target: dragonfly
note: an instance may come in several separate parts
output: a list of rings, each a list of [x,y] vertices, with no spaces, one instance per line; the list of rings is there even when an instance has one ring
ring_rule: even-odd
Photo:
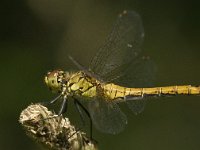
[[[112,30],[101,47],[92,59],[87,70],[83,67],[70,56],[68,57],[78,66],[79,70],[75,72],[65,71],[59,69],[48,72],[44,79],[46,84],[52,92],[57,93],[59,97],[57,97],[49,103],[53,103],[61,98],[62,102],[58,115],[60,115],[66,112],[68,101],[73,100],[78,111],[81,115],[84,111],[90,119],[90,129],[92,133],[92,125],[102,132],[112,134],[120,133],[124,128],[127,123],[127,117],[120,108],[119,103],[126,103],[128,107],[136,114],[141,113],[144,109],[147,97],[155,97],[173,95],[200,95],[200,86],[185,85],[163,86],[157,87],[151,86],[151,82],[154,78],[155,66],[153,62],[147,57],[141,57],[141,47],[144,37],[144,31],[141,18],[139,14],[133,11],[123,11],[118,17],[114,25]],[[86,102],[86,107],[81,103]]]

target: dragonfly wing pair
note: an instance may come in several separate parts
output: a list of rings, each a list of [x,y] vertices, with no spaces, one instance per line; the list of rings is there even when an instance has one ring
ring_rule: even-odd
[[[107,38],[104,44],[99,50],[96,55],[92,60],[88,70],[105,82],[113,82],[120,85],[132,87],[135,86],[144,86],[144,82],[148,83],[151,76],[152,66],[149,59],[141,58],[143,57],[138,56],[141,50],[140,48],[143,41],[144,33],[142,22],[140,16],[136,13],[132,11],[125,11],[119,15],[117,21],[114,25],[113,30]],[[93,101],[89,102],[89,111],[94,124],[96,128],[103,132],[114,134],[121,132],[124,128],[125,124],[127,124],[127,119],[124,113],[120,109],[117,103],[108,101],[103,98],[103,96],[99,96]],[[139,113],[144,109],[145,101],[142,100],[138,101],[130,101],[132,100],[126,102],[129,107],[135,114]]]
[[[106,39],[105,42],[99,50],[94,58],[92,59],[91,64],[89,69],[97,75],[99,75],[103,80],[108,81],[113,80],[108,75],[112,72],[118,73],[122,73],[120,68],[119,70],[118,68],[128,64],[135,58],[137,57],[139,52],[140,52],[140,47],[142,43],[144,35],[144,33],[142,23],[140,16],[136,13],[132,11],[124,11],[123,13],[119,15],[117,20],[113,27],[112,31]],[[117,70],[120,71],[120,72],[117,72]]]

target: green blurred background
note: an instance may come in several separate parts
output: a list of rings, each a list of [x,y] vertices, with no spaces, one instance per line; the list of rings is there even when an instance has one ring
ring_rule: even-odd
[[[137,11],[141,16],[145,31],[145,40],[143,46],[143,51],[153,59],[157,66],[157,77],[154,85],[158,86],[176,84],[191,84],[198,85],[200,72],[199,68],[200,48],[200,10],[198,1],[193,0],[189,1],[176,0],[172,1],[117,0],[76,0],[72,1],[66,0],[41,0],[9,1],[10,0],[0,3],[0,51],[1,78],[0,131],[0,150],[11,150],[16,149],[25,150],[31,150],[40,149],[38,145],[26,136],[18,121],[21,110],[25,108],[31,103],[42,101],[49,100],[55,97],[45,86],[43,82],[43,77],[47,71],[57,68],[61,68],[65,70],[70,70],[76,67],[68,60],[67,54],[71,54],[78,61],[87,66],[106,36],[108,34],[117,15],[125,9]],[[149,102],[145,110],[142,114],[136,116],[127,111],[129,122],[124,132],[116,136],[104,134],[94,130],[94,137],[99,143],[99,150],[112,149],[119,150],[124,149],[147,150],[155,150],[159,149],[164,150],[196,150],[200,149],[200,97],[190,96],[187,97],[179,96],[178,97],[158,98]],[[73,119],[80,119],[76,117]]]

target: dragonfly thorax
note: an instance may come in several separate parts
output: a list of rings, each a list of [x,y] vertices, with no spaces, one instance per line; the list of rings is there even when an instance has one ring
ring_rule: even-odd
[[[62,92],[62,86],[65,82],[66,78],[66,72],[65,72],[61,70],[55,70],[51,72],[48,72],[44,79],[45,83],[50,90],[55,93],[58,93]]]

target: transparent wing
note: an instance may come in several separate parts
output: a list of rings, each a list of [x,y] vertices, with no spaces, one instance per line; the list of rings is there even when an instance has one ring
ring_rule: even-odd
[[[94,100],[90,102],[89,101],[88,108],[90,109],[88,109],[92,119],[93,123],[98,130],[102,132],[112,134],[116,134],[122,131],[127,123],[127,119],[126,116],[120,109],[116,103],[108,102],[106,101],[102,98],[98,98]]]
[[[122,86],[129,87],[141,87],[141,88],[145,87],[149,87],[153,86],[154,81],[156,76],[155,76],[157,68],[156,67],[155,63],[147,56],[141,56],[143,57],[139,57],[126,66],[123,72],[118,72],[118,71],[115,73],[111,72],[109,76],[112,78],[112,82],[113,82]],[[115,76],[116,74],[118,76]],[[115,75],[113,75],[114,73]]]
[[[151,59],[147,57],[142,57],[130,65],[124,73],[124,75],[119,78],[118,79],[118,80],[114,82],[118,82],[118,84],[125,85],[131,87],[148,87],[152,86],[155,79],[156,69],[156,67],[153,61],[151,61]],[[146,98],[139,99],[135,99],[133,98],[132,100],[130,99],[127,101],[126,102],[128,106],[128,108],[134,112],[135,114],[139,114],[140,113],[144,110],[146,103]]]
[[[106,78],[115,83],[122,86],[129,87],[148,87],[153,86],[153,83],[155,79],[156,70],[157,70],[155,65],[153,61],[148,57],[144,57],[144,56],[136,59],[132,62],[125,66],[120,66],[126,68],[123,72],[118,71],[122,68],[119,67],[115,69],[108,74]],[[146,104],[146,99],[144,98],[134,98],[130,99],[130,97],[128,101],[126,101],[129,109],[131,110],[136,114],[138,114],[142,112],[143,111]]]
[[[129,109],[136,115],[140,113],[144,110],[146,104],[146,100],[144,99],[137,99],[139,100],[134,100],[126,101],[126,103]]]
[[[90,65],[89,70],[98,76],[105,81],[109,81],[108,74],[109,74],[114,70],[119,67],[118,71],[122,71],[126,68],[121,67],[123,66],[130,63],[133,59],[137,57],[139,52],[140,52],[140,47],[143,40],[144,34],[142,23],[140,16],[135,12],[131,11],[125,11],[121,14],[120,14],[114,26],[112,31],[108,37],[107,38],[104,44],[100,49],[96,55],[92,60]]]
[[[112,31],[106,40],[104,45],[100,49],[96,56],[92,59],[90,67],[90,71],[91,71],[102,79],[107,82],[113,82],[120,85],[128,87],[147,87],[151,85],[153,80],[155,76],[155,66],[150,59],[145,59],[142,57],[137,57],[140,51],[140,47],[143,41],[144,33],[142,22],[140,16],[136,13],[132,11],[125,11],[119,16],[117,21],[114,26]],[[146,101],[140,99],[131,101],[130,100],[126,102],[129,108],[136,114],[141,113],[144,109]]]

